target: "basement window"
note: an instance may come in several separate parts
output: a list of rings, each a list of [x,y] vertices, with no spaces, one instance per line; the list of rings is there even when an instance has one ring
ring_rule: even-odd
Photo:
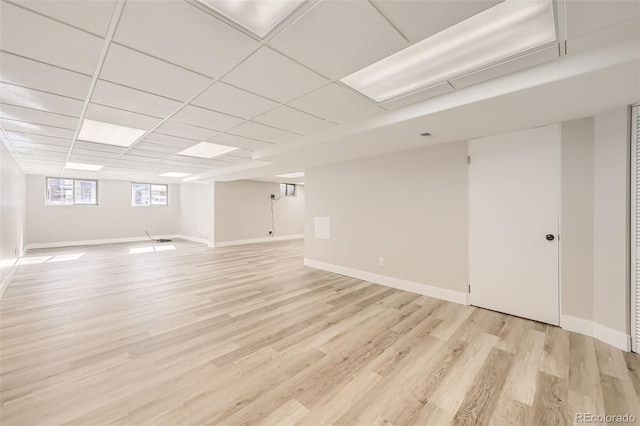
[[[46,178],[46,205],[97,205],[98,193],[98,184],[97,180],[72,179],[64,178]]]
[[[168,185],[164,184],[134,183],[131,184],[132,194],[132,206],[149,206],[151,205],[168,206]]]
[[[283,196],[296,196],[296,185],[294,184],[287,184],[284,183],[280,184],[280,195]]]

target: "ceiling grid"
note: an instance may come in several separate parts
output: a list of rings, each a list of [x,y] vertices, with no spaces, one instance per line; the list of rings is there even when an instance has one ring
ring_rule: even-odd
[[[0,33],[0,136],[27,173],[76,175],[82,172],[64,168],[67,162],[101,165],[102,169],[91,176],[128,179],[139,178],[178,182],[182,179],[158,177],[164,172],[189,173],[189,180],[222,176],[227,170],[252,169],[268,165],[267,155],[291,152],[372,125],[386,125],[400,110],[512,72],[555,60],[559,55],[546,54],[532,55],[522,62],[519,57],[497,62],[477,73],[445,79],[447,86],[428,88],[379,103],[342,81],[346,77],[502,3],[498,0],[465,0],[457,2],[358,0],[339,2],[327,0],[306,0],[262,38],[198,0],[105,0],[97,3],[88,0],[35,2],[27,0],[1,0]],[[563,21],[559,32],[581,37],[589,37],[600,28],[611,28],[623,21],[638,20],[637,11],[622,3],[614,12],[594,4],[581,5],[555,0],[556,20]],[[115,146],[79,139],[86,119],[143,131],[129,146]],[[230,146],[238,149],[209,159],[179,154],[202,142]],[[599,13],[601,22],[588,17],[593,11]]]

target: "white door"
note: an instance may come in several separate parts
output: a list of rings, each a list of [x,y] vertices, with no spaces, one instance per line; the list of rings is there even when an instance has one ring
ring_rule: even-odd
[[[469,146],[469,218],[470,234],[469,258],[470,301],[474,305],[555,325],[559,325],[559,247],[558,242],[559,212],[559,127],[557,125],[471,140]]]

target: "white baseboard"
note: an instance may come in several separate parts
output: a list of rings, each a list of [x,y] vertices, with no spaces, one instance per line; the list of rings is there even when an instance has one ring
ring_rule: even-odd
[[[570,331],[589,336],[595,338],[627,352],[631,351],[631,337],[630,335],[608,327],[596,322],[566,315],[561,315],[561,328]]]
[[[560,323],[560,327],[566,330],[593,337],[593,331],[594,329],[592,321],[576,317],[565,315],[561,315]]]
[[[28,244],[25,249],[27,250],[50,248],[93,245],[123,243],[132,242],[151,241],[146,237],[126,237],[124,238],[100,239],[90,240],[70,241],[62,242],[42,243]],[[155,239],[164,239],[181,238],[184,236],[176,235],[163,235],[161,236],[155,236]]]
[[[603,325],[598,323],[594,323],[594,333],[593,337],[620,349],[627,352],[631,351],[631,335],[627,334]]]
[[[183,239],[194,242],[204,244],[209,246],[212,244],[206,238],[202,238],[190,236],[188,235],[180,234],[173,237],[174,238],[178,238]]]
[[[24,256],[27,250],[26,247],[15,261],[9,270],[8,274],[0,284],[0,299],[4,293],[4,292],[11,282],[21,260]]]
[[[304,238],[304,234],[294,234],[290,235],[278,236],[269,237],[265,237],[250,239],[230,241],[220,242],[215,242],[213,247],[223,247],[239,245],[258,243],[277,241],[289,240],[296,239],[300,239]]]
[[[304,265],[310,267],[335,273],[394,288],[431,297],[456,303],[464,305],[468,305],[468,293],[452,290],[397,278],[377,274],[306,258],[304,258]]]

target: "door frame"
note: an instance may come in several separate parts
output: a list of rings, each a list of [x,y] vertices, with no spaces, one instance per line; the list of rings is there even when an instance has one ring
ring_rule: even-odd
[[[637,162],[637,151],[640,147],[640,135],[637,131],[637,127],[640,126],[640,104],[631,105],[630,134],[630,170],[629,174],[630,184],[630,214],[629,219],[630,225],[629,246],[630,244],[629,256],[629,268],[630,304],[630,317],[631,349],[633,352],[640,353],[640,342],[638,338],[638,334],[637,326],[640,313],[637,308],[637,301],[640,296],[638,293],[638,275],[636,271],[636,266],[639,262],[637,248],[640,243],[636,238],[637,232],[637,218],[640,213],[637,208],[637,189],[640,189],[640,178],[636,178],[636,171],[640,166]]]

